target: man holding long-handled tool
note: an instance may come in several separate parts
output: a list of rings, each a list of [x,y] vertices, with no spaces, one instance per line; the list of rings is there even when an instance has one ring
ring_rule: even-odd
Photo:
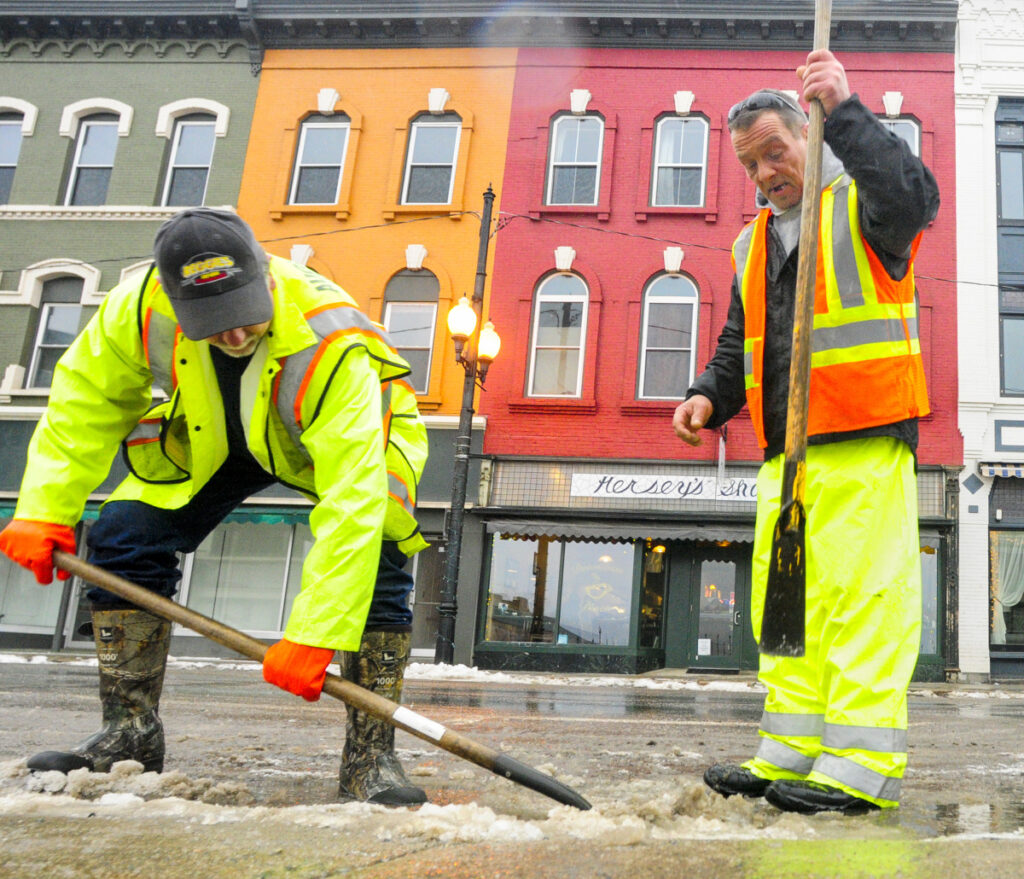
[[[414,518],[416,486],[426,460],[427,439],[411,388],[402,379],[411,372],[378,325],[367,319],[343,290],[307,268],[264,253],[246,222],[230,211],[194,207],[173,216],[156,233],[154,270],[111,291],[88,326],[57,364],[47,410],[33,436],[15,518],[0,534],[0,550],[48,584],[53,579],[53,551],[76,552],[74,531],[88,495],[105,477],[120,443],[130,473],[103,507],[88,536],[91,564],[166,597],[174,594],[180,577],[176,554],[192,552],[239,502],[278,480],[315,501],[309,521],[314,537],[283,639],[268,650],[263,663],[265,679],[311,701],[319,698],[327,667],[339,649],[344,677],[398,702],[409,649],[411,576],[402,569],[407,557],[426,546]],[[90,591],[104,725],[98,733],[68,750],[42,752],[28,762],[32,770],[108,769],[117,760],[136,759],[150,771],[163,769],[165,736],[158,713],[171,624],[99,587]],[[425,802],[425,793],[407,780],[394,753],[394,726],[350,706],[338,796],[397,806]],[[151,405],[153,387],[160,387],[171,399]]]
[[[793,419],[793,399],[802,392],[809,405],[797,475],[803,503],[798,548],[790,562],[800,566],[801,587],[806,587],[806,610],[798,615],[800,649],[788,650],[785,637],[761,654],[759,678],[768,687],[757,754],[741,766],[719,763],[707,769],[704,782],[723,795],[762,796],[786,811],[855,813],[896,806],[906,762],[906,692],[918,654],[921,607],[915,464],[918,418],[929,413],[919,346],[913,263],[923,229],[936,215],[940,199],[930,171],[851,94],[842,64],[826,49],[817,48],[797,71],[805,101],[819,101],[825,118],[820,199],[809,199],[821,212],[815,260],[802,253],[801,217],[808,149],[807,116],[789,94],[760,89],[730,109],[728,123],[735,153],[758,189],[759,216],[741,232],[732,249],[735,271],[729,315],[714,355],[677,410],[672,425],[682,441],[697,445],[701,428],[718,428],[747,404],[765,460],[758,479],[751,617],[755,636],[763,637],[771,568],[785,552],[778,546],[783,474],[790,457],[786,422]],[[790,386],[790,364],[795,327],[798,258],[807,258],[812,268],[813,318],[809,380],[803,389]]]

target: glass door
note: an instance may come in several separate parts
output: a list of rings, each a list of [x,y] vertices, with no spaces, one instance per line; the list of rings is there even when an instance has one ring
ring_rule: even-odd
[[[748,544],[730,544],[723,546],[707,543],[684,544],[682,554],[674,563],[669,590],[666,638],[666,666],[727,671],[757,668],[757,651],[749,621],[750,548]]]

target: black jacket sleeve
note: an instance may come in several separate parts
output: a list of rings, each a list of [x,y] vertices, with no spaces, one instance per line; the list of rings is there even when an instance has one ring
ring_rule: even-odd
[[[863,106],[856,94],[833,109],[825,121],[824,138],[850,175],[857,183],[862,231],[867,241],[892,274],[899,278],[905,270],[910,246],[914,239],[936,216],[939,205],[938,187],[933,175],[902,139],[884,127],[870,110]]]
[[[712,429],[719,427],[738,413],[745,403],[744,359],[744,312],[739,288],[734,277],[727,320],[719,336],[715,352],[705,369],[686,393],[686,399],[698,394],[708,397],[713,404],[713,414],[706,427]]]

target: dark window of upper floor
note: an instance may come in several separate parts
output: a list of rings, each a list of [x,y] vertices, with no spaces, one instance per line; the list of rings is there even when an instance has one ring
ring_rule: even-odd
[[[212,164],[215,140],[215,118],[205,114],[190,114],[176,119],[164,189],[162,204],[166,206],[195,206],[204,204],[207,185]]]
[[[73,147],[74,151],[64,204],[71,205],[93,206],[105,204],[118,144],[118,118],[113,114],[104,113],[89,116],[80,120]]]
[[[597,115],[563,115],[554,120],[551,130],[551,142],[546,201],[549,205],[597,205],[600,189],[600,171],[603,145],[604,121]]]
[[[0,205],[9,203],[14,177],[18,162],[22,141],[23,115],[14,113],[0,113]]]
[[[75,276],[60,276],[45,281],[41,293],[38,324],[30,356],[25,388],[50,388],[56,363],[78,335],[82,312],[81,299],[84,283],[82,278]]]
[[[383,322],[397,350],[409,364],[412,370],[409,381],[417,394],[427,394],[430,385],[432,352],[434,342],[439,292],[439,283],[435,275],[424,269],[414,270],[404,269],[391,278],[385,289]]]
[[[420,114],[410,125],[401,197],[401,204],[450,204],[452,196],[462,123],[459,115],[452,113]]]
[[[350,132],[350,118],[343,114],[327,115],[316,114],[308,117],[302,122],[298,141],[289,197],[289,204],[334,204],[338,201]]]
[[[708,121],[701,117],[681,117],[673,115],[664,117],[657,122],[655,141],[651,199],[652,206],[667,206],[696,207],[704,204],[706,181],[708,134]]]

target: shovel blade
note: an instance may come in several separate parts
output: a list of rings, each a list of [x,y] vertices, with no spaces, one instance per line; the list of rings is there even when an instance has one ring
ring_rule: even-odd
[[[805,512],[801,503],[795,500],[781,511],[774,530],[766,589],[759,649],[762,654],[778,656],[799,657],[805,654],[805,609],[806,591]]]

